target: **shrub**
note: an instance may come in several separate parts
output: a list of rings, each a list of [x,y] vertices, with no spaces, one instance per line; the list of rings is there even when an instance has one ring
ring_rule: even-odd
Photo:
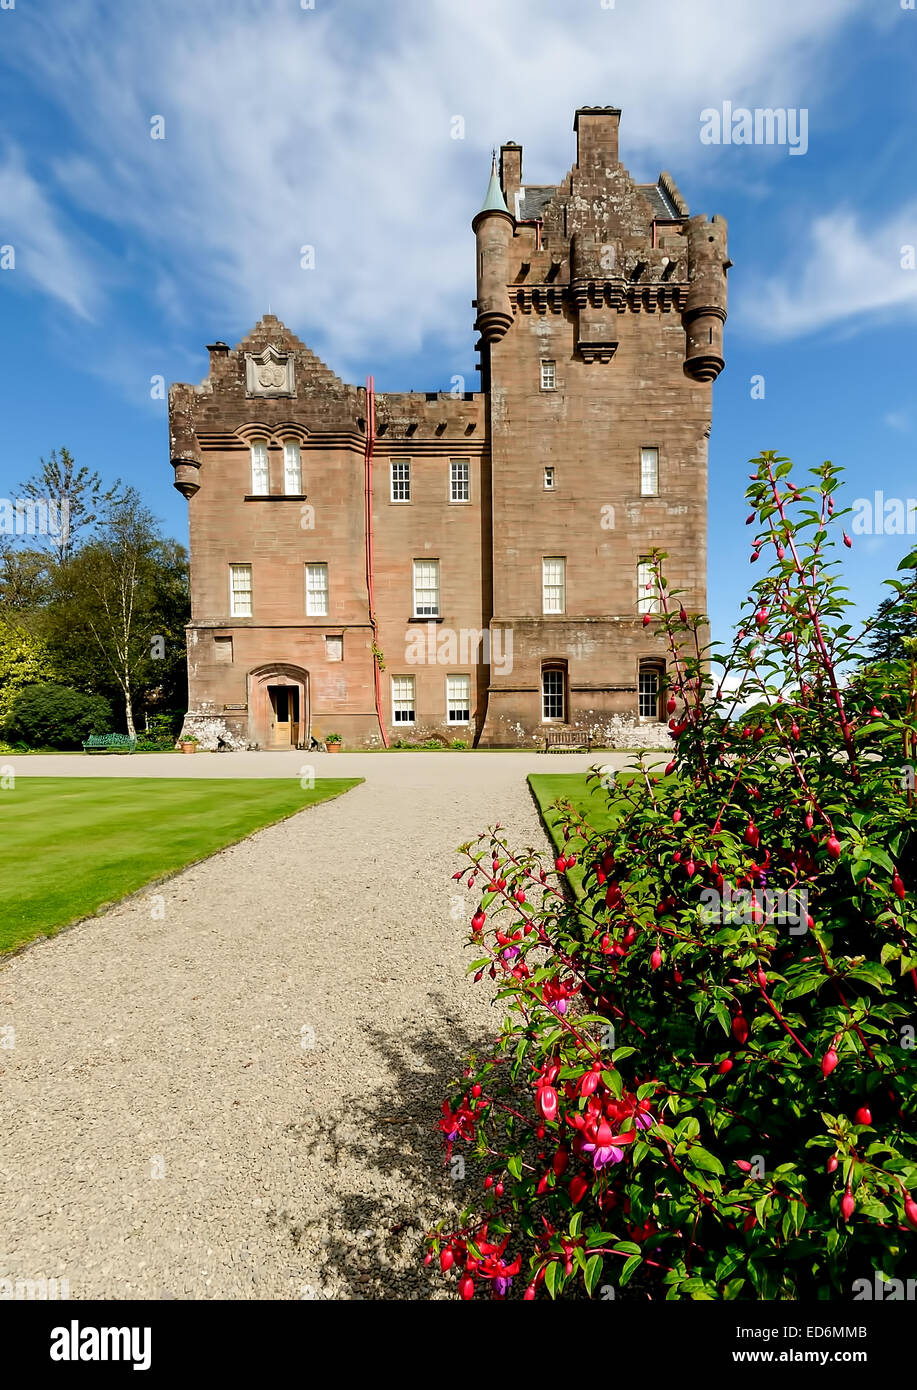
[[[486,1174],[459,1226],[430,1232],[428,1257],[457,1272],[462,1298],[486,1287],[502,1299],[525,1267],[526,1298],[638,1281],[643,1297],[710,1300],[850,1297],[855,1277],[909,1274],[917,1224],[917,1092],[913,1063],[917,936],[914,793],[899,772],[917,722],[914,698],[900,715],[849,699],[842,672],[858,650],[828,550],[838,472],[826,463],[807,490],[792,485],[789,462],[769,453],[758,458],[750,489],[753,561],[770,552],[774,562],[746,600],[738,633],[714,682],[699,638],[706,619],[689,613],[664,580],[664,555],[655,557],[662,604],[657,620],[670,652],[668,710],[675,751],[662,779],[647,771],[611,792],[624,806],[612,829],[596,834],[568,808],[553,873],[532,852],[514,853],[497,830],[466,847],[468,884],[480,896],[472,922],[475,979],[495,978],[508,1015],[491,1049],[468,1064],[439,1121],[448,1146],[471,1146]],[[565,879],[581,855],[586,866],[581,900],[572,900]],[[913,602],[916,587],[890,580],[900,602]]]
[[[3,729],[4,736],[14,742],[20,742],[31,748],[52,748],[67,749],[78,748],[92,734],[111,732],[112,712],[108,701],[101,697],[56,684],[41,684],[27,687],[17,694]]]

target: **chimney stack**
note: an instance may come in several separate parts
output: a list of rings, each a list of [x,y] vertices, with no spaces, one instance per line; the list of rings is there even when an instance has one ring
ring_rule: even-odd
[[[575,112],[574,129],[577,136],[577,165],[581,168],[599,165],[607,167],[618,163],[618,135],[621,109],[613,107],[582,107]]]
[[[501,146],[500,163],[500,180],[507,204],[511,212],[515,213],[515,203],[516,195],[522,185],[522,146],[514,142],[507,142]]]

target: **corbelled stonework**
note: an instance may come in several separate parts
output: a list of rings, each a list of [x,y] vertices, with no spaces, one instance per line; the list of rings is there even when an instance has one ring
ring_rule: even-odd
[[[170,437],[176,485],[189,500],[192,565],[189,726],[223,727],[234,741],[269,747],[338,731],[347,746],[373,746],[388,738],[440,738],[499,745],[536,742],[558,725],[544,718],[548,685],[562,683],[562,722],[620,742],[665,741],[647,707],[650,670],[664,682],[664,651],[638,614],[637,563],[655,548],[668,551],[667,574],[695,612],[705,610],[707,440],[711,423],[711,383],[722,368],[727,259],[725,222],[691,216],[670,175],[637,186],[618,160],[619,110],[606,106],[576,112],[577,161],[556,187],[525,187],[520,145],[504,144],[482,210],[474,217],[481,391],[464,393],[372,393],[343,382],[273,315],[266,315],[237,347],[210,344],[210,372],[201,386],[175,385],[170,392]],[[438,561],[439,613],[415,615],[414,562]],[[230,567],[251,566],[251,617],[230,616]],[[328,614],[307,615],[306,566],[327,566]],[[546,612],[543,561],[563,561],[563,612]],[[413,677],[414,723],[396,723],[392,703]],[[456,686],[448,676],[468,677],[470,724],[455,722]],[[393,494],[393,465],[410,460],[410,500]],[[658,489],[648,494],[640,456],[657,450]],[[644,673],[644,719],[638,729],[640,673]]]

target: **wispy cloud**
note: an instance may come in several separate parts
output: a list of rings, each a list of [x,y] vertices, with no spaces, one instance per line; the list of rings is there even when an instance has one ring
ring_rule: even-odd
[[[792,265],[756,283],[746,281],[742,303],[742,321],[767,337],[788,339],[821,329],[871,321],[893,312],[917,315],[917,268],[914,249],[917,244],[917,200],[882,222],[865,227],[859,217],[848,209],[838,209],[815,220],[807,243],[800,247]]]
[[[699,141],[699,112],[726,99],[764,105],[803,105],[818,89],[826,45],[869,0],[771,0],[768,6],[736,6],[733,0],[658,0],[603,8],[599,1],[560,6],[553,0],[399,0],[396,19],[371,0],[303,11],[293,0],[160,0],[155,11],[97,0],[77,0],[20,28],[12,57],[49,98],[61,106],[73,138],[54,163],[54,177],[71,205],[110,224],[134,250],[135,289],[169,322],[191,313],[206,334],[241,332],[270,305],[342,369],[375,353],[415,353],[435,340],[442,355],[468,360],[474,273],[469,222],[484,191],[490,146],[508,137],[525,142],[527,179],[544,183],[561,177],[573,159],[572,113],[578,104],[613,102],[623,107],[622,154],[636,175],[652,178],[664,162],[679,177],[713,178],[710,151]],[[649,24],[678,58],[677,81],[651,80],[633,54],[645,52]],[[63,262],[39,247],[29,256],[43,268],[42,287],[59,296],[76,281],[73,250]],[[82,281],[68,301],[85,313],[90,291]],[[302,247],[314,247],[315,269],[301,269]],[[151,139],[151,120],[162,116],[165,139]],[[464,119],[464,139],[452,139],[456,115]],[[520,58],[520,32],[536,36]],[[781,317],[791,324],[794,307],[788,298]],[[45,199],[43,224],[55,226]]]
[[[6,273],[6,288],[15,288],[16,281],[8,277],[22,277],[84,319],[91,319],[98,296],[97,280],[86,251],[77,249],[77,237],[74,231],[64,229],[60,215],[47,194],[28,170],[22,151],[11,145],[0,160],[0,243],[12,246],[15,257],[15,269]]]

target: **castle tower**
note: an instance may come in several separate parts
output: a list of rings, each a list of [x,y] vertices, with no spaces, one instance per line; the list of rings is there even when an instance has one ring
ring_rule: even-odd
[[[513,664],[491,672],[483,744],[512,744],[564,724],[599,734],[618,716],[657,724],[662,716],[667,653],[642,616],[657,600],[646,587],[648,559],[655,549],[667,551],[666,576],[694,613],[706,610],[707,441],[711,425],[711,383],[724,366],[722,332],[726,314],[726,224],[693,217],[668,173],[647,185],[636,184],[619,160],[619,108],[582,107],[575,114],[576,161],[556,186],[534,186],[523,183],[521,146],[509,143],[501,148],[502,188],[493,173],[486,205],[473,223],[478,241],[478,305],[482,382],[488,395],[493,511],[493,649],[513,649]],[[492,253],[481,265],[482,233]]]

